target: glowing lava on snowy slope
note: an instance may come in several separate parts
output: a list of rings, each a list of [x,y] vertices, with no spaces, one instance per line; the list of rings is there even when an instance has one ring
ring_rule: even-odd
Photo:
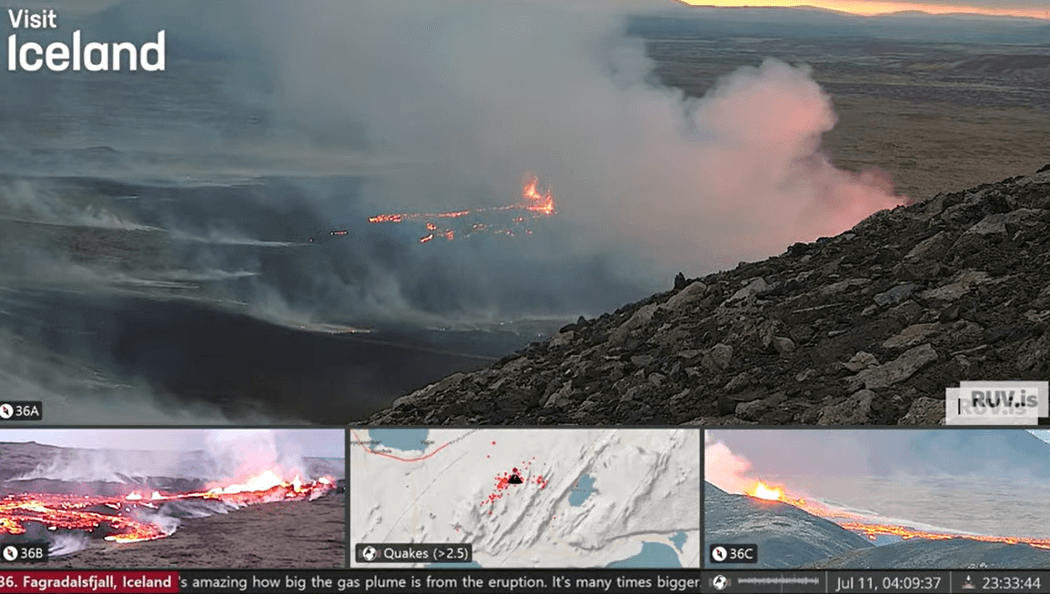
[[[24,493],[0,498],[0,535],[12,535],[25,534],[28,523],[38,523],[50,530],[79,530],[103,535],[106,540],[122,543],[159,539],[171,534],[171,529],[166,530],[148,519],[166,502],[179,501],[217,501],[234,508],[280,501],[313,500],[335,488],[335,483],[329,476],[312,481],[302,481],[298,475],[289,481],[281,479],[274,471],[267,471],[240,484],[229,484],[204,491],[183,493],[165,493],[154,491],[148,495],[136,492],[121,496],[103,496],[56,493]]]
[[[552,192],[550,188],[543,192],[538,191],[538,177],[529,175],[522,188],[520,202],[502,207],[487,207],[438,213],[401,213],[377,215],[368,219],[370,223],[399,223],[411,221],[423,221],[426,234],[419,238],[419,243],[427,243],[437,238],[442,238],[449,241],[481,233],[501,234],[513,236],[519,233],[531,234],[532,230],[528,228],[528,222],[556,214]],[[497,213],[513,213],[509,221],[499,221]],[[458,229],[452,227],[452,220],[463,220]]]
[[[1027,544],[1036,548],[1050,549],[1050,539],[1019,537],[1005,537],[965,534],[961,533],[927,531],[899,525],[881,524],[869,520],[862,515],[845,511],[832,509],[817,502],[788,496],[782,486],[770,486],[759,480],[756,484],[746,490],[745,494],[758,500],[776,501],[795,506],[815,516],[830,520],[845,529],[862,535],[874,541],[878,536],[896,536],[903,540],[915,539],[944,540],[955,538],[966,538],[971,540],[1009,544]]]

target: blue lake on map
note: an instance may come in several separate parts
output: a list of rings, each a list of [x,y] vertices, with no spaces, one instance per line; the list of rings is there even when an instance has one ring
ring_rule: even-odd
[[[607,568],[669,568],[682,567],[679,559],[673,548],[665,544],[660,543],[644,542],[641,551],[630,558],[608,564]]]
[[[369,429],[368,433],[369,439],[379,445],[393,449],[404,451],[425,451],[427,446],[423,443],[428,435],[428,429]]]
[[[595,482],[595,478],[588,475],[582,475],[573,488],[568,498],[568,503],[573,506],[580,506],[594,491],[593,486]]]
[[[683,532],[679,532],[671,537],[670,539],[680,553],[683,549],[684,544],[687,540],[687,535]]]

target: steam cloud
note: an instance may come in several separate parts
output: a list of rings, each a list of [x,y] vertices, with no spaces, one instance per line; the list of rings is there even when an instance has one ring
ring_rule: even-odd
[[[854,174],[836,169],[821,148],[821,136],[836,124],[831,102],[806,68],[771,59],[726,75],[701,99],[657,83],[642,40],[625,35],[624,3],[600,8],[503,0],[494,2],[315,2],[292,5],[241,2],[123,3],[82,23],[100,36],[120,23],[120,38],[169,31],[169,71],[141,77],[82,78],[44,74],[14,76],[0,107],[0,173],[36,177],[0,183],[0,289],[58,288],[95,296],[183,297],[295,328],[391,323],[446,327],[519,319],[600,314],[666,286],[677,270],[692,276],[781,252],[790,244],[841,232],[875,211],[902,203],[884,172]],[[512,241],[468,241],[418,247],[414,230],[363,224],[369,214],[415,210],[427,212],[500,205],[516,200],[525,171],[553,186],[558,215],[545,232]],[[74,386],[94,377],[70,366],[49,370],[40,356],[29,362],[12,335],[0,334],[0,386],[57,402],[97,400],[107,423],[179,417],[145,380],[78,391]],[[349,221],[352,232],[345,242],[307,248],[306,238]],[[0,319],[25,318],[25,309],[0,292]],[[81,352],[99,353],[118,339],[70,339]],[[48,240],[53,228],[76,228],[72,249]],[[68,180],[48,180],[55,172],[105,181],[71,190]],[[19,328],[14,333],[44,343],[49,331]],[[107,408],[110,392],[134,406]],[[224,418],[213,410],[199,410],[201,420]]]
[[[246,430],[222,430],[208,433],[204,449],[211,468],[210,476],[232,477],[234,482],[239,482],[267,471],[277,471],[283,479],[290,479],[297,475],[304,480],[313,480],[320,477],[312,475],[299,450],[294,441],[284,440],[279,443],[276,434],[268,431]]]
[[[278,36],[279,114],[294,114],[299,128],[312,131],[316,141],[337,143],[349,140],[403,158],[443,163],[447,176],[426,175],[394,192],[376,192],[380,200],[412,200],[419,209],[444,206],[465,187],[499,188],[529,167],[554,184],[560,212],[581,227],[586,239],[576,249],[602,251],[629,244],[662,271],[679,268],[695,273],[777,253],[792,243],[841,232],[875,211],[901,204],[886,175],[875,170],[858,175],[836,169],[821,149],[821,136],[836,124],[830,99],[811,78],[809,68],[771,60],[727,75],[699,100],[655,83],[642,40],[624,36],[622,18],[614,13],[560,9],[523,3],[357,4],[323,3],[324,22],[297,10],[280,18],[289,24]]]
[[[329,446],[340,438],[342,432],[332,431],[321,433],[309,430],[299,433],[294,430],[225,429],[211,430],[169,430],[144,429],[123,431],[122,435],[131,442],[115,450],[113,444],[95,449],[79,448],[58,449],[52,458],[41,462],[33,469],[9,480],[44,479],[79,482],[102,481],[123,483],[145,477],[168,477],[207,480],[222,484],[237,483],[271,470],[281,479],[291,480],[296,474],[304,481],[314,480],[330,474],[342,474],[339,467],[326,464],[318,467],[304,456],[303,447],[298,440],[311,438],[327,440]],[[167,442],[166,447],[180,446],[174,449],[151,449],[159,441]],[[89,430],[67,430],[90,436]],[[100,430],[99,439],[106,440],[106,430]]]
[[[734,454],[723,442],[715,440],[709,431],[705,431],[705,447],[704,452],[705,480],[710,483],[730,493],[742,493],[755,484],[755,480],[747,474],[751,469],[751,463],[744,457]]]
[[[122,147],[114,153],[58,151],[50,157],[65,166],[121,178],[166,177],[185,187],[232,177],[231,188],[264,174],[368,173],[358,191],[305,187],[277,196],[260,191],[247,197],[258,208],[305,209],[321,226],[341,217],[406,209],[443,210],[505,203],[526,170],[554,186],[559,214],[572,225],[558,246],[516,243],[511,247],[458,250],[447,263],[416,254],[392,254],[406,270],[390,270],[390,260],[374,252],[352,255],[354,271],[343,271],[337,261],[308,271],[311,281],[272,278],[244,284],[235,297],[271,308],[328,315],[348,311],[375,318],[490,312],[507,315],[556,312],[564,315],[593,312],[594,299],[560,300],[577,274],[552,279],[539,313],[511,300],[540,279],[528,276],[503,293],[497,269],[524,249],[529,258],[601,263],[636,296],[666,284],[666,274],[681,269],[693,275],[778,253],[791,244],[841,232],[875,211],[901,204],[886,173],[874,170],[856,174],[836,169],[821,149],[821,138],[837,121],[829,98],[812,79],[808,68],[772,60],[728,74],[699,100],[657,83],[642,40],[626,36],[622,12],[523,2],[321,2],[292,6],[229,3],[214,14],[217,19],[247,19],[265,43],[217,37],[213,44],[239,44],[235,53],[270,58],[262,72],[231,74],[219,99],[186,96],[172,80],[154,84],[201,112],[207,100],[233,102],[240,113],[263,111],[268,127],[263,136],[222,125],[219,107],[179,135],[166,125],[144,136],[141,119],[160,124],[170,115],[152,96],[123,128],[93,127],[84,106],[54,105],[79,123],[78,137]],[[73,209],[48,189],[17,182],[0,190],[0,212],[53,223],[133,230],[157,229],[118,208],[85,204]],[[257,236],[272,231],[244,219],[236,203],[212,206],[206,225],[177,211],[159,218],[174,237],[214,245],[247,243],[287,247],[290,242]],[[215,23],[203,26],[192,3],[183,8],[134,9],[144,31],[157,26],[214,31]],[[234,275],[251,275],[250,263],[198,246],[182,258]],[[460,295],[424,298],[418,277],[429,274],[434,291]],[[515,273],[548,274],[549,270],[520,263]],[[13,142],[34,130],[0,129]],[[135,161],[136,152],[150,152],[150,159]],[[201,137],[210,124],[213,137]]]

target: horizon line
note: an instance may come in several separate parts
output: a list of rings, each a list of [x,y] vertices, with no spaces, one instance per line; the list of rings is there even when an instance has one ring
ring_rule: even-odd
[[[887,0],[677,0],[683,4],[693,7],[726,8],[814,8],[860,16],[883,16],[901,13],[920,13],[932,16],[972,16],[1033,19],[1045,21],[1050,21],[1050,10],[1030,8],[987,8],[969,5],[946,5],[921,2],[895,2]]]

